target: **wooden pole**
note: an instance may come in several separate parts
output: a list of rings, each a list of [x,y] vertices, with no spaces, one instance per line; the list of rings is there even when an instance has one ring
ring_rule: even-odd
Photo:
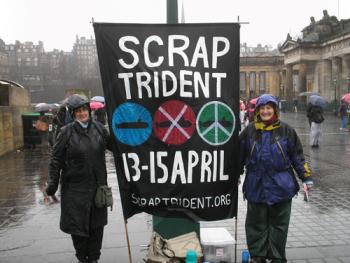
[[[125,229],[125,233],[127,242],[128,250],[129,259],[129,263],[132,263],[132,259],[131,250],[129,238],[127,225],[127,221],[125,219],[124,223]]]
[[[237,235],[238,237],[237,232],[238,232],[237,227],[238,223],[237,225],[237,216],[236,214],[235,221],[235,258],[234,262],[237,263]],[[237,213],[238,215],[238,210]]]

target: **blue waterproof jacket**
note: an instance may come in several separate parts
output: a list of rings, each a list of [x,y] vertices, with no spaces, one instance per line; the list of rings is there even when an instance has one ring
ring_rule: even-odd
[[[294,174],[293,169],[303,182],[310,180],[310,170],[304,158],[302,146],[300,141],[294,129],[285,123],[280,122],[280,126],[272,130],[257,130],[252,122],[240,135],[240,145],[241,175],[244,171],[244,167],[246,167],[246,174],[243,189],[244,196],[248,201],[258,203],[264,203],[271,205],[285,201],[290,199],[297,194],[299,187]]]

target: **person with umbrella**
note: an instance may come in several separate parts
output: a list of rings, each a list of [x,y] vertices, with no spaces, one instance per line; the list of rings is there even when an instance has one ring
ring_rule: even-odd
[[[341,101],[346,103],[347,105],[347,109],[348,121],[348,125],[350,125],[350,93],[346,93],[346,95],[345,93],[341,99]],[[349,126],[349,130],[350,132],[350,128]]]
[[[341,99],[341,104],[338,110],[339,114],[339,116],[341,119],[341,125],[340,129],[341,131],[345,131],[346,129],[347,122],[348,118],[347,108],[348,106],[343,99],[342,101]]]
[[[315,148],[319,147],[320,141],[321,143],[322,131],[322,124],[324,120],[323,113],[323,108],[327,105],[327,101],[322,97],[317,95],[314,95],[310,96],[309,101],[307,108],[307,117],[309,121],[310,129],[310,143],[311,147]]]
[[[104,103],[96,101],[91,101],[90,103],[90,107],[92,111],[92,115],[93,119],[103,124],[104,126],[106,123],[106,114],[105,107]]]
[[[107,223],[107,206],[101,207],[94,202],[98,187],[107,185],[107,176],[105,156],[105,150],[110,148],[110,138],[106,129],[99,123],[92,120],[90,105],[86,97],[76,94],[69,96],[67,103],[68,110],[74,121],[62,127],[58,136],[52,152],[52,155],[49,166],[49,175],[46,190],[47,195],[52,196],[57,191],[59,182],[61,179],[61,210],[60,227],[62,231],[71,235],[77,258],[81,262],[97,262],[100,257],[104,227]]]
[[[240,173],[243,174],[245,169],[245,178],[243,186],[243,196],[248,201],[247,208],[247,215],[245,224],[247,244],[251,258],[251,263],[261,263],[265,262],[282,263],[287,262],[285,250],[291,213],[292,198],[298,193],[299,185],[295,176],[295,172],[304,185],[307,192],[313,184],[310,174],[310,169],[304,158],[302,145],[298,136],[293,128],[279,119],[278,102],[272,94],[264,94],[258,98],[253,122],[248,125],[240,135]]]
[[[254,120],[254,115],[255,107],[257,99],[258,98],[254,98],[250,100],[249,99],[248,107],[247,111],[248,117],[249,122],[253,122]]]

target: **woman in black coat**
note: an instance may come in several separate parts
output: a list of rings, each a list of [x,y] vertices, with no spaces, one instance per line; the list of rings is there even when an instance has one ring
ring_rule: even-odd
[[[108,133],[101,124],[96,122],[91,119],[91,112],[88,101],[85,97],[78,95],[72,95],[68,100],[68,108],[74,119],[74,121],[63,127],[58,136],[55,144],[53,150],[49,168],[49,173],[48,184],[46,191],[48,195],[53,195],[57,190],[60,179],[61,181],[61,209],[60,228],[62,231],[71,235],[76,252],[76,256],[80,262],[97,262],[100,256],[100,250],[102,245],[103,231],[104,227],[107,223],[107,207],[97,208],[94,203],[95,194],[98,185],[107,185],[107,174],[105,160],[105,152],[107,145],[108,137]]]

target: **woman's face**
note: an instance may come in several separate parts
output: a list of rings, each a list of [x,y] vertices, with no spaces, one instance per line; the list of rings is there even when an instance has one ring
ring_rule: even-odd
[[[87,123],[89,120],[89,111],[87,107],[86,106],[82,106],[84,107],[81,107],[74,111],[74,113],[75,119],[76,119],[83,123]]]
[[[259,113],[262,120],[263,121],[268,121],[272,118],[275,113],[274,108],[272,105],[268,104],[264,105],[263,105],[259,107]]]

